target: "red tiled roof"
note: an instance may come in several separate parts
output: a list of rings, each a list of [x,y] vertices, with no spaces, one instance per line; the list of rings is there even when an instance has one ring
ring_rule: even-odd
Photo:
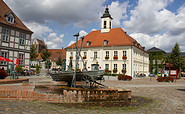
[[[59,56],[60,58],[60,55],[62,60],[65,59],[66,59],[66,50],[64,49],[48,49],[48,51],[52,53],[50,57],[51,61],[55,61],[56,62]],[[43,59],[41,57],[41,53],[39,53],[39,56],[35,59],[40,59],[38,60]]]
[[[136,45],[132,42],[136,42],[138,45],[138,42],[127,34],[120,28],[113,28],[115,29],[111,29],[108,33],[101,33],[101,30],[93,31],[89,33],[89,34],[85,36],[82,46],[82,48],[93,47],[100,47],[104,46],[102,47],[118,46],[123,46]],[[66,48],[66,49],[75,48],[76,41],[75,43]],[[79,48],[82,40],[81,41],[81,38],[78,42],[78,46]],[[106,45],[104,45],[104,40],[107,40],[108,42],[108,44]],[[86,46],[88,45],[86,44],[88,41],[91,42],[90,46]],[[142,49],[142,46],[139,46],[140,49]]]
[[[59,56],[60,58],[60,55],[62,60],[65,59],[66,59],[66,50],[64,49],[47,49],[52,53],[50,57],[51,61],[55,61],[56,62]]]
[[[3,0],[0,0],[0,23],[2,23],[6,24],[10,26],[13,26],[18,28],[23,29],[29,32],[34,33],[32,31],[28,29],[16,15],[6,4]],[[14,24],[8,23],[5,16],[6,14],[11,13],[12,12],[15,17],[15,19]]]

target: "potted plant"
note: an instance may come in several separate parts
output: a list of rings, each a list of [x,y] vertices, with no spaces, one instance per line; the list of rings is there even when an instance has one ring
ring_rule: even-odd
[[[109,73],[109,69],[107,67],[105,70],[105,73]]]
[[[127,59],[127,56],[123,56],[122,59],[125,59],[123,60]]]
[[[118,59],[118,56],[114,56],[113,59],[116,60]]]
[[[113,73],[117,73],[117,69],[113,69]]]
[[[126,72],[126,70],[124,69],[122,69],[122,73],[125,74]]]
[[[19,75],[23,73],[23,69],[21,65],[17,65],[15,68],[16,71]]]
[[[106,61],[108,58],[109,60],[109,56],[105,56]]]
[[[40,71],[40,67],[37,63],[35,67],[36,67],[36,75],[39,76]]]
[[[83,59],[86,59],[88,57],[84,56]]]

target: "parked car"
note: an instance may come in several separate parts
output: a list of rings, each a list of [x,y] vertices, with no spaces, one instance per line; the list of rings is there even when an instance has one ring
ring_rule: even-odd
[[[155,77],[155,74],[151,72],[150,74],[149,72],[149,77]]]
[[[157,76],[160,77],[164,77],[164,74],[160,73],[157,73]]]

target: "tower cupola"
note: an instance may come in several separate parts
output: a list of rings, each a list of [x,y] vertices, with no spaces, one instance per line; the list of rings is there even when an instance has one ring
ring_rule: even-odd
[[[112,30],[112,19],[113,19],[109,13],[108,2],[108,0],[107,1],[105,11],[102,17],[101,18],[101,33],[106,33],[110,31],[111,28]]]

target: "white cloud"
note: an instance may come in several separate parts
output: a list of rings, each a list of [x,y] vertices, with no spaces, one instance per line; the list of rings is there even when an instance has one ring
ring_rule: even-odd
[[[129,34],[143,45],[141,46],[145,46],[147,50],[148,49],[151,48],[155,46],[164,50],[168,52],[172,51],[171,50],[174,46],[176,42],[180,45],[181,51],[185,51],[185,45],[184,47],[185,42],[184,38],[185,32],[185,6],[183,5],[178,9],[176,13],[174,13],[166,9],[166,8],[169,4],[173,2],[173,0],[138,0],[138,5],[134,7],[134,9],[130,11],[130,16],[129,20],[123,22],[123,29],[128,32],[132,34]]]
[[[11,0],[5,0],[5,1],[8,5],[21,19],[22,20],[28,22],[34,22],[42,24],[47,22],[50,21],[54,21],[58,23],[62,26],[65,26],[71,24],[71,23],[75,25],[73,26],[79,27],[83,27],[88,25],[93,22],[97,22],[100,20],[99,12],[102,12],[103,10],[103,5],[105,1],[103,0],[16,0],[16,2]]]
[[[57,48],[61,48],[61,46],[63,42],[63,40],[64,34],[61,34],[59,35],[52,30],[52,29],[47,26],[41,25],[37,23],[33,22],[34,23],[25,23],[27,27],[31,29],[34,33],[32,36],[32,38],[37,38],[41,40],[44,40],[48,47],[49,48],[54,48],[52,49]]]
[[[168,14],[166,14],[167,10],[165,9],[168,4],[172,2],[169,0],[139,0],[138,2],[138,6],[135,7],[133,11],[132,9],[130,12],[131,16],[130,15],[130,20],[126,21],[123,22],[124,28],[129,32],[139,32],[149,34],[154,34],[159,33],[165,29],[166,29],[166,23],[168,23],[169,18],[167,18]],[[170,13],[169,11],[168,13]],[[162,18],[163,17],[165,18]]]
[[[119,1],[115,1],[114,3],[113,1],[109,7],[110,7],[109,10],[110,8],[110,13],[113,18],[113,27],[120,27],[121,25],[121,20],[126,18],[127,17],[126,12],[126,10],[128,6],[129,1],[128,3],[128,1],[126,2],[120,3]]]

